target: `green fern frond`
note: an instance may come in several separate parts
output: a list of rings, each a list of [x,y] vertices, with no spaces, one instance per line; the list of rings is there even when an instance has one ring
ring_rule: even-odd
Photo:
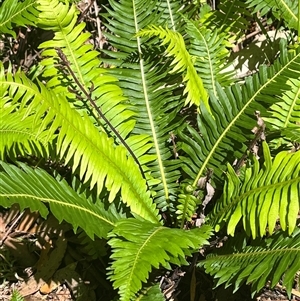
[[[295,55],[282,51],[280,59],[275,62],[274,66],[269,67],[261,66],[258,73],[250,77],[246,78],[245,84],[241,86],[237,84],[224,89],[217,84],[217,92],[218,98],[211,94],[210,102],[213,114],[215,118],[214,120],[203,105],[202,114],[198,118],[198,126],[199,132],[188,125],[189,134],[179,133],[178,135],[184,142],[179,146],[188,156],[182,158],[184,171],[194,180],[192,185],[196,186],[200,178],[208,168],[212,168],[214,173],[212,179],[215,183],[222,184],[225,168],[227,162],[233,164],[235,158],[239,159],[246,152],[247,148],[246,143],[254,138],[251,131],[256,125],[257,120],[255,120],[254,115],[255,111],[261,111],[261,117],[267,117],[268,115],[266,108],[270,107],[274,102],[274,92],[277,96],[276,101],[285,93],[290,90],[290,85],[287,84],[288,80],[298,79],[300,76],[300,54],[299,50]]]
[[[148,135],[151,139],[151,148],[144,154],[148,161],[144,161],[143,169],[149,171],[152,179],[148,181],[157,207],[164,211],[171,208],[176,197],[177,182],[180,176],[178,168],[179,160],[175,160],[171,139],[171,133],[175,134],[185,122],[181,119],[177,118],[180,111],[183,107],[184,102],[180,95],[175,95],[174,90],[178,88],[179,76],[169,74],[169,60],[162,56],[155,44],[147,37],[136,36],[138,32],[144,27],[151,24],[159,24],[161,14],[157,13],[159,1],[123,0],[119,2],[110,1],[109,16],[104,15],[107,20],[107,26],[110,31],[105,33],[108,40],[117,51],[104,51],[110,58],[105,60],[117,68],[110,68],[110,73],[119,79],[119,84],[133,106],[136,113],[136,125],[132,133],[138,135],[142,133]],[[122,14],[122,19],[114,17]]]
[[[271,106],[269,110],[271,113],[271,117],[267,118],[263,118],[267,121],[272,125],[273,129],[292,127],[296,126],[300,119],[300,79],[289,79],[286,84],[290,86],[290,89],[284,93],[276,103]]]
[[[188,231],[177,229],[173,229],[134,219],[127,219],[118,222],[114,230],[110,235],[109,243],[113,251],[111,258],[114,260],[110,268],[110,278],[114,283],[114,287],[119,289],[119,293],[122,301],[127,301],[132,300],[135,295],[142,287],[142,282],[146,282],[149,274],[153,267],[158,269],[161,264],[165,268],[170,269],[170,263],[181,265],[187,264],[186,257],[191,255],[200,246],[207,243],[207,239],[211,236],[211,228],[206,226]]]
[[[218,30],[211,30],[195,21],[186,20],[187,25],[186,30],[190,38],[191,44],[189,48],[189,52],[194,59],[194,64],[199,76],[201,77],[204,86],[207,91],[211,89],[216,96],[216,82],[219,82],[223,87],[228,86],[233,83],[233,72],[222,72],[226,67],[227,59],[229,55],[229,52],[226,47],[225,35]]]
[[[166,52],[168,56],[173,56],[174,59],[171,65],[175,65],[171,71],[173,73],[178,72],[182,72],[185,74],[182,82],[186,83],[186,87],[183,94],[187,94],[185,105],[190,105],[194,104],[199,107],[201,101],[203,102],[209,112],[210,110],[208,100],[208,96],[206,91],[203,85],[202,79],[198,76],[194,66],[193,60],[186,49],[185,43],[183,38],[180,33],[167,29],[153,25],[146,29],[142,29],[138,34],[140,36],[147,36],[151,37],[158,36],[162,41],[162,45],[167,45]]]
[[[265,241],[260,241],[252,246],[248,246],[234,253],[233,252],[214,254],[209,255],[204,261],[200,262],[198,266],[204,267],[206,272],[218,279],[216,286],[225,283],[226,288],[234,284],[234,291],[240,288],[244,282],[251,285],[253,294],[260,291],[266,284],[269,279],[272,289],[280,280],[283,276],[283,281],[282,285],[286,288],[288,294],[290,297],[296,273],[300,270],[300,231],[298,227],[291,236],[280,233],[274,235]]]
[[[49,150],[47,146],[48,142],[53,140],[55,136],[49,139],[47,131],[40,131],[39,124],[36,123],[36,119],[33,113],[24,120],[24,110],[23,114],[18,110],[19,106],[15,104],[13,105],[9,105],[0,98],[0,114],[1,118],[0,123],[0,133],[1,137],[0,142],[0,158],[3,159],[6,154],[10,152],[12,156],[16,158],[17,155],[16,150],[18,151],[18,155],[31,154],[41,154],[46,157],[48,156]]]
[[[27,26],[29,25],[36,26],[36,21],[38,17],[38,11],[36,8],[37,4],[35,0],[26,0],[22,2],[17,0],[6,0],[2,5],[0,11],[0,33],[11,34],[15,39],[16,34],[13,28],[12,24],[19,26]]]
[[[247,6],[244,1],[238,0],[225,0],[220,2],[216,10],[208,13],[204,18],[204,25],[213,30],[221,30],[227,33],[233,34],[236,39],[243,35],[245,30],[247,30],[248,23],[246,18],[251,16],[250,12],[247,10]]]
[[[13,290],[12,295],[10,301],[25,301],[25,300],[21,294],[16,290]]]
[[[48,139],[52,138],[54,133],[59,129],[59,133],[57,137],[57,147],[60,158],[65,160],[66,164],[72,159],[72,167],[74,172],[79,166],[79,176],[84,183],[89,182],[91,188],[97,184],[98,195],[104,185],[109,190],[109,201],[113,201],[119,191],[121,190],[122,201],[131,207],[132,212],[141,216],[153,222],[159,222],[158,212],[150,197],[150,193],[147,189],[145,178],[143,179],[139,169],[132,157],[127,157],[126,150],[123,146],[114,147],[113,139],[107,137],[104,132],[99,132],[93,124],[87,115],[81,116],[78,112],[71,108],[66,98],[61,95],[58,97],[41,83],[39,83],[39,88],[35,85],[21,73],[17,73],[14,77],[9,73],[6,79],[1,72],[0,84],[5,92],[4,97],[8,102],[12,96],[12,103],[20,102],[20,106],[26,108],[23,118],[35,113],[35,117],[40,123],[40,131],[48,129]]]
[[[258,160],[254,158],[253,166],[248,167],[244,172],[244,178],[240,179],[236,174],[232,167],[228,165],[227,181],[225,182],[223,197],[216,204],[213,211],[210,215],[211,222],[218,232],[221,223],[227,223],[227,233],[233,236],[238,222],[242,219],[244,227],[247,233],[252,235],[253,238],[265,236],[267,230],[271,233],[275,227],[278,217],[282,230],[288,230],[289,235],[293,232],[296,226],[297,218],[300,206],[300,152],[290,153],[285,151],[280,153],[272,160],[268,146],[264,141],[263,146],[264,160],[264,164],[260,169]]]
[[[132,130],[135,124],[133,117],[134,113],[123,95],[121,90],[116,83],[117,79],[111,75],[108,75],[107,71],[100,67],[101,62],[98,57],[100,53],[94,50],[92,45],[88,41],[90,37],[89,33],[83,31],[85,27],[85,23],[76,24],[78,12],[74,5],[70,5],[56,0],[40,0],[38,8],[40,12],[39,19],[39,26],[46,30],[53,30],[55,34],[54,38],[41,44],[39,48],[43,49],[42,55],[44,59],[41,63],[45,68],[43,75],[49,78],[47,82],[47,87],[52,89],[58,93],[65,93],[73,102],[78,111],[82,110],[94,117],[94,121],[96,125],[100,123],[113,135],[110,123],[124,139],[125,139]],[[58,56],[57,49],[61,50],[68,61],[67,63],[79,82],[81,86],[80,88],[70,74],[67,78],[62,69],[64,64]],[[81,87],[89,94],[101,112],[108,120],[110,124],[106,124],[87,100],[87,96],[82,92]],[[76,94],[72,93],[67,89],[71,87],[84,97],[84,101],[76,99]]]
[[[196,211],[201,202],[199,198],[194,195],[195,188],[191,185],[184,183],[183,183],[179,192],[177,202],[178,202],[176,214],[179,221],[181,221],[181,226],[179,227],[183,228],[184,222],[187,221],[191,221],[192,216]]]
[[[56,218],[60,221],[64,220],[70,223],[75,230],[80,227],[93,239],[94,235],[101,237],[106,237],[108,232],[113,228],[115,224],[122,216],[118,214],[115,210],[105,209],[103,203],[99,202],[95,204],[90,199],[86,199],[84,195],[79,195],[63,180],[57,180],[52,177],[43,170],[38,168],[33,169],[23,164],[19,163],[21,168],[1,162],[1,165],[4,171],[0,172],[0,179],[1,183],[0,190],[0,196],[1,206],[9,207],[16,203],[20,205],[21,210],[28,208],[32,211],[39,211],[42,217],[46,218],[48,211],[47,206],[43,203],[48,203],[51,211]]]
[[[276,18],[280,20],[282,19],[289,28],[298,29],[298,1],[288,0],[248,0],[246,3],[249,8],[253,8],[254,12],[259,12],[261,16],[266,15],[270,10]]]

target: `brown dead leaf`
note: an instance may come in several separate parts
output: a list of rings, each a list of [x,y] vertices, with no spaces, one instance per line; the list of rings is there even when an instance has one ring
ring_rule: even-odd
[[[50,248],[53,245],[49,244],[45,245],[43,250],[42,250],[40,258],[37,264],[37,272],[29,278],[29,280],[23,283],[19,291],[22,296],[27,296],[33,294],[39,290],[42,285],[49,281],[60,265],[65,253],[67,245],[67,241],[64,237],[61,233],[56,242],[56,246],[50,253]]]

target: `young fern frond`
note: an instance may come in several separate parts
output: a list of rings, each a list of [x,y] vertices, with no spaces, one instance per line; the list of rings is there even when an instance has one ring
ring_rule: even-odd
[[[182,133],[178,133],[184,142],[179,147],[189,155],[182,158],[184,163],[183,168],[187,174],[194,179],[193,186],[196,186],[198,181],[208,168],[212,168],[214,172],[212,180],[219,183],[223,183],[223,177],[227,162],[232,164],[235,158],[240,158],[247,149],[246,142],[254,139],[251,131],[254,127],[256,122],[254,116],[255,111],[260,111],[262,117],[269,116],[265,108],[274,103],[274,93],[280,97],[285,92],[290,90],[290,86],[287,84],[288,80],[298,79],[300,75],[300,50],[294,55],[282,51],[280,59],[272,67],[261,66],[259,72],[251,77],[246,78],[245,84],[241,86],[238,84],[228,87],[223,90],[220,85],[217,85],[217,90],[218,98],[211,94],[210,102],[213,114],[215,118],[214,120],[203,105],[201,116],[198,116],[198,126],[200,135],[196,130],[189,126],[189,135]]]
[[[64,180],[57,180],[40,168],[33,169],[19,162],[20,168],[1,162],[1,166],[4,171],[0,171],[0,179],[1,183],[0,192],[0,197],[1,205],[5,207],[9,207],[18,202],[21,210],[28,208],[32,211],[38,211],[42,217],[46,218],[48,214],[47,206],[43,203],[47,203],[52,213],[60,222],[64,220],[71,224],[75,230],[80,227],[93,239],[95,234],[99,237],[107,237],[108,232],[112,230],[116,222],[123,217],[114,210],[109,208],[107,210],[102,202],[98,202],[94,204],[91,199],[87,199],[84,195],[77,194]]]
[[[59,129],[57,137],[57,147],[60,158],[64,159],[66,164],[72,159],[72,168],[74,172],[79,166],[79,177],[85,183],[89,181],[91,189],[97,184],[98,195],[104,185],[109,191],[109,201],[112,202],[121,188],[122,201],[131,207],[131,211],[155,223],[159,221],[158,211],[150,198],[150,194],[147,190],[146,182],[143,178],[137,165],[131,157],[127,157],[126,150],[122,145],[115,147],[112,139],[108,137],[104,132],[99,132],[85,113],[82,117],[77,111],[71,108],[66,98],[61,95],[58,97],[41,83],[39,83],[39,88],[35,85],[21,73],[13,77],[10,74],[1,78],[0,83],[5,92],[4,96],[7,102],[11,101],[9,95],[13,95],[12,102],[20,102],[20,106],[26,108],[23,118],[24,119],[34,113],[36,118],[40,123],[40,127],[41,131],[48,129],[47,139],[50,140],[55,132]]]
[[[194,66],[194,63],[192,58],[186,49],[185,43],[183,38],[180,33],[171,30],[156,26],[152,25],[146,29],[142,29],[138,34],[140,36],[147,36],[151,37],[158,36],[162,41],[162,45],[168,45],[166,49],[167,56],[173,56],[174,59],[171,65],[175,65],[171,71],[169,71],[173,73],[178,72],[184,72],[183,82],[187,85],[184,91],[184,94],[187,94],[185,104],[190,106],[194,104],[199,107],[201,101],[205,105],[208,111],[210,111],[208,100],[208,96],[204,86],[202,80],[198,75]]]
[[[270,280],[270,287],[273,288],[280,280],[283,276],[283,281],[282,285],[286,288],[287,292],[290,298],[295,276],[300,269],[300,231],[298,227],[290,237],[282,233],[277,233],[265,241],[258,241],[251,246],[247,246],[239,250],[234,252],[230,249],[227,254],[225,244],[225,251],[209,255],[204,261],[200,262],[198,266],[205,268],[206,272],[218,279],[216,286],[225,283],[226,287],[234,284],[234,291],[240,288],[244,282],[251,285],[251,289],[253,294],[260,291],[264,287],[268,280]]]
[[[145,282],[152,267],[157,268],[161,265],[165,268],[170,269],[170,263],[181,265],[187,264],[186,257],[191,255],[194,250],[207,243],[207,239],[211,236],[211,228],[207,226],[190,230],[173,229],[156,225],[149,222],[135,219],[128,219],[119,221],[110,236],[109,244],[112,248],[113,252],[111,256],[113,260],[111,267],[112,270],[110,278],[114,283],[114,287],[119,289],[120,296],[122,301],[130,301],[134,296],[142,287],[142,282]]]
[[[177,202],[178,202],[176,214],[177,214],[177,219],[182,222],[181,223],[180,227],[183,228],[184,222],[187,221],[191,221],[192,215],[195,213],[201,202],[201,199],[200,199],[194,195],[195,189],[191,185],[184,183],[185,184],[181,184],[181,188],[178,195],[178,199]]]
[[[39,13],[37,9],[36,10],[37,2],[34,0],[25,0],[24,2],[20,2],[17,0],[10,0],[4,2],[1,7],[0,12],[0,33],[10,34],[15,38],[17,33],[11,28],[13,28],[12,24],[19,26],[27,26],[29,25],[36,26],[36,22]]]
[[[283,231],[287,230],[290,235],[296,227],[297,218],[300,206],[300,152],[290,153],[286,151],[281,152],[272,160],[268,146],[264,141],[263,145],[264,161],[264,165],[260,168],[258,159],[254,158],[253,166],[246,168],[243,179],[238,177],[232,167],[228,164],[227,180],[225,184],[223,196],[216,204],[213,211],[209,216],[210,222],[218,231],[221,224],[227,223],[227,233],[233,236],[238,223],[241,219],[246,233],[254,238],[258,236],[263,237],[267,231],[272,233],[278,218]]]

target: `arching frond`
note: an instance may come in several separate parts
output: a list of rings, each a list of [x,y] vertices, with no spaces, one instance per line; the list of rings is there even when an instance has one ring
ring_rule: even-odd
[[[71,224],[75,230],[80,227],[92,238],[96,235],[100,237],[106,237],[108,232],[112,230],[116,222],[123,217],[112,208],[106,209],[100,201],[95,204],[90,199],[86,199],[84,195],[77,194],[64,180],[57,180],[48,174],[43,170],[38,168],[33,169],[23,164],[19,163],[21,168],[1,162],[1,167],[5,170],[0,172],[0,195],[1,205],[5,207],[9,207],[16,203],[20,205],[21,210],[28,208],[32,211],[38,211],[44,219],[48,214],[48,210],[44,203],[49,204],[50,209],[53,214],[60,222],[64,220]]]
[[[41,131],[48,129],[47,139],[52,138],[54,133],[58,130],[57,141],[57,147],[60,158],[64,159],[67,164],[72,159],[72,167],[74,172],[79,167],[79,177],[85,182],[89,182],[91,188],[97,184],[98,194],[104,186],[110,191],[109,201],[113,201],[120,189],[123,202],[131,207],[132,212],[152,221],[153,222],[159,222],[158,212],[150,197],[150,193],[147,189],[145,178],[143,179],[139,169],[132,157],[127,157],[126,150],[123,146],[114,147],[113,140],[107,136],[104,132],[99,132],[87,115],[80,116],[78,112],[71,108],[66,98],[61,95],[58,98],[53,91],[49,90],[40,82],[39,87],[35,85],[21,73],[16,74],[14,77],[9,73],[6,78],[1,72],[2,76],[0,79],[0,84],[4,92],[4,98],[7,102],[20,103],[20,107],[26,107],[23,119],[33,114],[39,122]]]
[[[218,99],[212,94],[210,101],[213,114],[215,118],[214,120],[203,105],[201,116],[198,116],[198,122],[199,134],[193,127],[188,126],[189,134],[179,133],[184,142],[180,146],[183,151],[187,153],[190,158],[185,157],[181,160],[186,163],[183,167],[186,173],[194,180],[193,186],[196,186],[199,179],[206,172],[208,168],[212,168],[214,173],[212,179],[219,183],[223,182],[223,176],[227,162],[233,164],[234,158],[239,159],[247,149],[246,142],[254,139],[251,130],[257,125],[254,116],[255,111],[260,111],[262,117],[268,116],[266,109],[272,104],[274,104],[274,92],[279,97],[291,89],[287,82],[289,80],[298,79],[300,76],[300,52],[298,51],[295,55],[282,52],[280,58],[272,67],[261,66],[259,72],[251,77],[246,78],[245,84],[241,87],[239,84],[223,89],[217,84],[217,89]]]
[[[42,54],[45,59],[40,63],[45,66],[44,76],[50,78],[47,82],[47,87],[52,89],[57,93],[65,93],[71,99],[73,99],[74,105],[78,111],[86,111],[88,115],[93,116],[95,125],[102,124],[114,137],[116,131],[124,140],[132,130],[135,123],[133,117],[134,113],[123,95],[121,90],[116,83],[117,79],[111,75],[108,75],[106,70],[100,67],[101,62],[98,57],[100,53],[93,49],[93,47],[88,41],[90,37],[89,33],[84,33],[85,23],[76,24],[77,20],[78,11],[75,6],[56,0],[40,0],[38,8],[40,12],[39,26],[46,30],[53,30],[55,34],[54,38],[43,43],[39,47],[43,50]],[[103,120],[103,116],[99,116],[91,102],[88,95],[108,121]],[[58,55],[58,50],[62,52],[66,62]],[[79,94],[84,100],[77,100]],[[64,74],[69,72],[68,77]],[[68,68],[63,66],[68,64]],[[115,133],[112,128],[116,129]]]
[[[201,101],[205,105],[208,111],[210,111],[208,100],[208,96],[206,91],[203,85],[202,79],[198,75],[194,66],[194,61],[193,63],[192,58],[186,49],[185,45],[184,40],[180,33],[168,29],[164,29],[153,25],[146,29],[142,29],[138,34],[140,36],[151,36],[149,37],[158,36],[162,41],[162,45],[167,45],[166,52],[168,56],[174,56],[173,62],[170,64],[175,66],[173,68],[171,71],[172,73],[179,72],[183,72],[184,74],[183,82],[186,83],[186,87],[183,94],[187,94],[185,105],[189,104],[190,105],[194,104],[199,107]]]
[[[36,26],[36,21],[38,17],[38,10],[36,9],[37,3],[35,0],[26,0],[23,2],[18,2],[18,0],[8,0],[3,3],[0,10],[0,33],[4,33],[12,35],[14,37],[16,37],[16,33],[12,29],[12,24],[19,26],[26,26],[31,25]]]
[[[199,266],[203,266],[207,272],[218,279],[217,286],[224,283],[226,287],[233,285],[235,291],[245,283],[250,284],[253,293],[260,291],[270,279],[270,286],[273,288],[280,280],[283,276],[283,285],[286,289],[290,297],[296,273],[300,270],[300,232],[297,228],[294,233],[290,236],[280,233],[276,234],[265,241],[260,241],[252,246],[248,246],[234,252],[232,248],[227,254],[221,251],[219,254],[212,254],[204,261],[200,262]]]
[[[230,165],[228,165],[227,181],[225,182],[223,197],[216,204],[213,211],[210,215],[211,222],[218,231],[220,224],[227,223],[227,234],[234,235],[235,229],[239,221],[243,220],[243,225],[247,233],[252,235],[253,238],[265,236],[267,230],[272,233],[278,218],[282,229],[287,230],[290,235],[293,232],[296,225],[300,204],[300,152],[290,153],[286,151],[281,152],[272,160],[268,146],[264,141],[263,146],[264,158],[265,164],[260,168],[258,159],[254,158],[253,166],[246,168],[243,179],[240,179]]]
[[[173,229],[156,225],[145,221],[141,221],[134,219],[128,219],[119,222],[110,236],[109,243],[113,251],[111,258],[114,260],[111,266],[110,279],[114,281],[114,287],[119,289],[120,296],[122,301],[130,301],[134,296],[142,287],[142,282],[146,282],[149,274],[153,267],[158,269],[160,265],[166,268],[170,269],[170,263],[181,265],[187,264],[186,257],[191,255],[200,246],[206,243],[211,234],[210,226],[206,226],[188,231],[187,230]]]

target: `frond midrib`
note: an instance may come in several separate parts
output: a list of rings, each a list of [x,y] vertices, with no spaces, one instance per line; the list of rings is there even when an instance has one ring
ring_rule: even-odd
[[[129,284],[134,277],[135,267],[136,266],[137,266],[140,255],[144,248],[154,235],[160,231],[166,228],[163,227],[159,227],[155,229],[151,235],[147,237],[147,238],[140,247],[137,252],[134,260],[132,265],[130,274],[128,278],[128,282]],[[130,294],[130,289],[128,290],[127,288],[127,293]]]
[[[148,96],[147,89],[145,74],[144,63],[144,59],[142,58],[141,39],[139,36],[136,36],[138,50],[139,56],[140,67],[142,80],[143,89],[145,98],[145,102],[148,116],[151,130],[153,138],[153,142],[155,149],[159,168],[161,177],[160,181],[161,180],[165,194],[165,197],[167,201],[169,199],[169,195],[167,182],[165,173],[164,172],[164,168],[161,156],[161,153],[157,136],[155,129],[154,123],[154,119],[151,111],[150,104]],[[138,22],[137,18],[135,5],[133,4],[134,21],[136,33],[140,32],[139,31]]]
[[[213,220],[219,220],[222,215],[227,212],[232,208],[236,206],[241,200],[246,199],[249,195],[254,194],[258,192],[266,190],[267,191],[271,189],[277,189],[275,188],[287,185],[287,184],[292,185],[295,181],[296,183],[300,182],[300,176],[295,178],[277,183],[274,183],[260,187],[257,187],[237,196],[238,197],[234,197],[232,202],[231,202],[221,209],[220,209],[216,215],[215,214]]]
[[[77,128],[74,127],[72,122],[70,122],[69,118],[68,118],[50,104],[50,106],[52,110],[54,109],[56,113],[56,116],[59,115],[61,121],[63,118],[64,122],[68,122],[68,132],[72,131],[73,130],[85,140],[91,147],[95,149],[105,157],[110,164],[114,166],[115,170],[117,170],[129,187],[131,187],[131,192],[133,192],[135,196],[136,200],[140,200],[140,197],[136,190],[132,185],[131,181],[128,181],[128,178],[118,164],[108,158],[105,152],[98,148],[98,146],[92,141],[96,141],[96,139],[88,139],[87,135],[81,131]],[[37,95],[37,91],[30,87],[19,83],[7,81],[5,81],[5,84],[11,86],[18,86],[28,91],[32,91],[31,94],[33,95]],[[44,100],[42,101],[47,102],[47,98],[42,97],[42,96],[39,92],[39,98]],[[153,218],[154,216],[157,221],[157,218],[152,211],[150,211]],[[0,84],[2,83],[0,80]]]
[[[242,115],[245,111],[247,107],[251,104],[260,93],[263,89],[264,89],[276,78],[285,70],[297,59],[300,57],[300,53],[299,53],[286,64],[281,70],[276,73],[259,88],[254,94],[239,111],[238,113],[228,125],[226,128],[216,141],[213,147],[203,163],[193,183],[193,186],[196,186],[208,163],[214,154],[216,149],[227,134],[230,130],[231,128]]]
[[[294,108],[296,107],[298,99],[300,99],[300,87],[299,87],[297,92],[294,98],[292,103],[291,104],[285,121],[284,126],[284,127],[288,127],[289,122],[292,116],[293,111],[294,113]]]
[[[86,208],[75,205],[74,204],[66,203],[56,199],[43,197],[39,197],[35,195],[25,194],[12,194],[2,193],[4,194],[0,194],[1,197],[14,198],[12,197],[21,198],[29,198],[41,201],[42,202],[47,202],[50,204],[52,203],[60,205],[62,207],[68,207],[76,209],[79,211],[83,211],[109,224],[114,227],[116,225],[109,220],[104,218],[104,217],[97,214],[93,211]]]
[[[236,253],[221,255],[212,256],[206,260],[208,261],[212,261],[216,259],[217,258],[224,258],[226,261],[226,258],[234,260],[235,258],[239,258],[243,259],[248,257],[253,258],[254,261],[256,257],[267,255],[270,256],[276,254],[284,253],[288,252],[293,253],[295,252],[300,254],[300,247],[296,248],[290,247],[291,248],[286,248],[286,246],[282,246],[282,247],[275,249],[254,250],[252,251],[254,252],[244,252]]]

